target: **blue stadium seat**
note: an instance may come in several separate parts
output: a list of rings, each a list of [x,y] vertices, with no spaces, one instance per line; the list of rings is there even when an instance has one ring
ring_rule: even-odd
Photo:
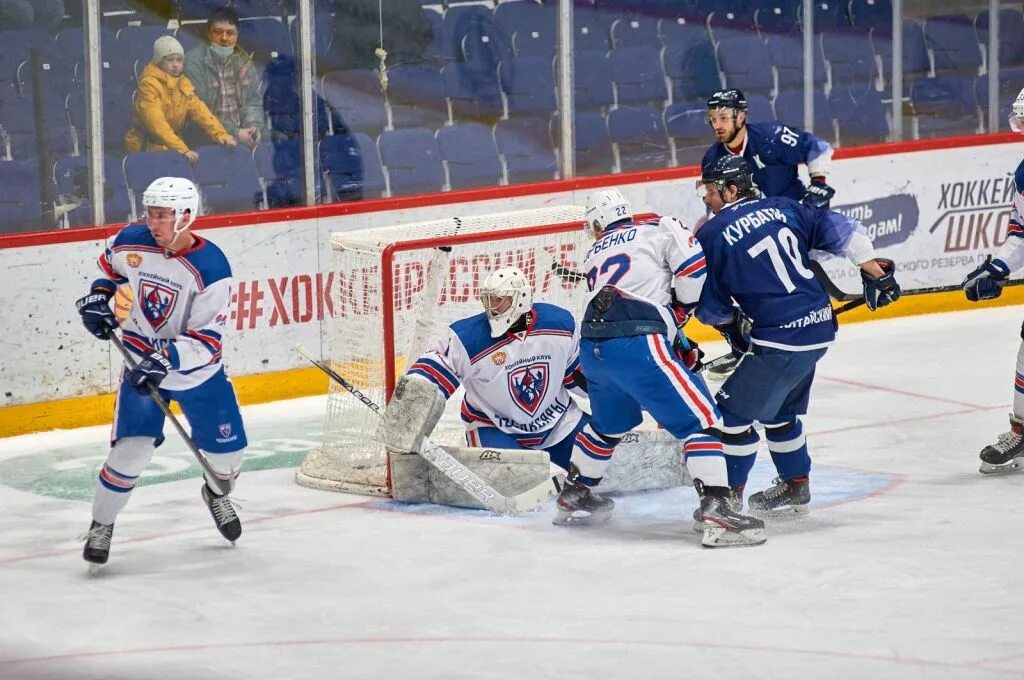
[[[176,0],[179,16],[181,20],[190,20],[207,19],[212,10],[217,7],[223,5],[222,0]]]
[[[573,12],[573,44],[574,52],[585,51],[607,51],[610,47],[610,30],[612,22],[618,18],[617,13],[608,13],[586,8],[578,5]]]
[[[387,170],[390,180],[390,191],[392,196],[428,193],[435,193],[443,190],[444,180],[444,172],[439,152],[432,132],[424,128],[412,128],[401,130],[392,130],[383,132],[378,139],[378,146],[383,164]]]
[[[161,177],[170,176],[181,177],[192,179],[192,172],[188,162],[182,154],[174,151],[152,151],[129,154],[123,158],[122,169],[123,176],[131,198],[133,219],[140,219],[144,214],[141,202],[143,192],[153,181]]]
[[[387,97],[392,116],[392,126],[396,128],[411,127],[424,127],[435,129],[448,122],[448,107],[444,92],[444,81],[438,69],[430,64],[411,64],[395,66],[389,69],[389,81]]]
[[[45,47],[54,41],[53,35],[37,30],[29,30],[0,30],[0,44],[4,45],[0,53],[0,90],[6,89],[8,85],[17,83],[17,73],[20,65],[30,59],[32,47]]]
[[[714,139],[707,122],[707,112],[703,102],[676,102],[665,109],[664,120],[667,133],[673,144],[677,164],[681,166],[700,164],[706,151]]]
[[[659,112],[649,107],[620,107],[610,112],[608,119],[608,129],[611,140],[618,150],[619,168],[624,172],[668,167],[671,157],[671,152],[664,123]]]
[[[287,27],[279,19],[266,18],[244,19],[240,21],[238,27],[239,37],[238,41],[241,46],[250,52],[263,58],[256,61],[261,62],[282,54],[293,55],[295,54]]]
[[[577,111],[589,110],[608,107],[614,104],[615,96],[611,78],[611,70],[607,54],[603,52],[591,51],[574,51],[574,101]]]
[[[988,84],[988,74],[978,76],[975,80],[974,87],[975,99],[980,109],[983,129],[990,132],[1005,132],[1010,131],[1008,121],[1013,103],[1024,80],[1024,67],[1017,66],[1001,69],[999,75],[997,98],[999,106],[998,125],[994,130],[988,131],[988,107],[989,103]]]
[[[887,29],[891,32],[892,22],[892,7],[891,0],[850,0],[848,11],[852,25],[862,29],[869,30],[876,27]]]
[[[654,18],[635,15],[614,20],[610,27],[611,45],[616,48],[633,46],[638,47],[659,47],[658,21]]]
[[[770,95],[774,88],[774,75],[772,71],[770,55],[765,45],[755,33],[725,39],[718,43],[716,50],[721,71],[725,78],[726,87],[740,89],[746,94]]]
[[[550,5],[542,5],[532,0],[513,0],[499,3],[493,13],[494,23],[504,34],[511,36],[518,32],[549,31],[553,30],[556,24],[556,17],[555,13]]]
[[[548,115],[555,110],[555,81],[551,60],[543,57],[515,57],[501,62],[499,66],[499,81],[506,98],[507,112],[510,117],[523,114],[541,114]]]
[[[926,43],[932,52],[935,75],[961,75],[973,77],[978,75],[981,65],[981,54],[973,24],[968,16],[961,14],[931,17],[925,20],[923,28]]]
[[[773,102],[765,96],[753,94],[755,95],[747,95],[748,105],[748,119],[752,122],[759,122],[776,120]]]
[[[1024,65],[1024,18],[1018,9],[1001,9],[999,13],[999,63],[1001,67]],[[975,19],[975,28],[978,40],[984,53],[987,55],[989,36],[989,14],[986,10],[978,13]]]
[[[813,0],[814,14],[814,29],[815,33],[828,29],[846,26],[850,25],[847,7],[845,0]],[[802,19],[802,4],[800,8],[801,17]]]
[[[344,202],[363,199],[364,185],[364,166],[362,150],[353,135],[341,134],[327,136],[319,142],[318,149],[320,165],[325,177],[325,184],[329,190],[328,201],[333,202]]]
[[[444,18],[445,27],[452,54],[459,58],[464,40],[467,36],[472,40],[484,35],[491,36],[497,32],[491,10],[482,5],[460,5],[450,7],[445,11]]]
[[[513,51],[511,41],[511,36],[503,33],[492,24],[478,26],[479,30],[471,32],[463,37],[460,49],[462,60],[468,62],[486,62],[496,69],[497,63],[511,55]]]
[[[752,4],[750,0],[734,0],[724,3],[719,0],[696,0],[694,4],[694,11],[696,15],[707,19],[710,15],[716,11],[721,11],[724,6],[737,15],[752,16],[753,12]]]
[[[356,133],[354,137],[362,158],[363,168],[363,199],[378,198],[384,194],[386,187],[386,182],[382,165],[376,142],[363,133]]]
[[[833,89],[829,98],[829,107],[839,127],[839,140],[844,147],[887,142],[890,134],[885,110],[878,92],[873,88],[860,88],[842,87]]]
[[[705,24],[699,21],[695,21],[692,17],[680,16],[659,19],[658,30],[663,46],[678,44],[690,46],[700,43],[709,39],[708,33]]]
[[[324,72],[328,71],[332,62],[330,49],[333,39],[333,24],[331,15],[324,11],[317,9],[314,12],[314,50],[316,58],[316,70]],[[288,25],[289,39],[297,54],[300,44],[300,39],[298,33],[299,21],[293,20]]]
[[[830,67],[832,86],[866,87],[874,84],[877,78],[877,65],[868,32],[857,29],[833,30],[824,31],[821,36],[821,45],[824,56]]]
[[[778,0],[766,3],[757,9],[755,13],[755,23],[762,38],[766,38],[772,34],[789,35],[800,32],[799,4],[791,1]]]
[[[553,27],[547,28],[518,31],[512,35],[512,43],[513,53],[517,56],[540,56],[550,60],[554,57],[557,40],[556,29]]]
[[[441,66],[455,59],[456,52],[452,40],[448,34],[444,19],[441,14],[432,9],[424,8],[422,11],[432,29],[433,37],[425,52],[425,56],[436,65]]]
[[[903,72],[904,92],[906,93],[913,82],[929,75],[931,67],[922,27],[914,20],[904,20],[902,24],[903,52]],[[891,92],[892,58],[892,32],[886,27],[875,27],[870,33],[873,49],[882,62],[884,91]]]
[[[552,145],[547,121],[537,117],[521,117],[497,122],[494,129],[494,136],[498,151],[504,159],[509,183],[531,182],[553,180],[557,171],[557,163]]]
[[[611,50],[609,56],[612,78],[615,87],[616,101],[619,106],[626,104],[649,103],[660,105],[668,98],[665,77],[659,53],[655,47],[624,47]]]
[[[302,153],[300,140],[284,140],[261,144],[254,149],[253,156],[254,165],[264,191],[266,207],[271,209],[305,205]],[[324,191],[319,175],[319,167],[315,167],[314,176],[316,184],[315,190],[318,203],[322,199]]]
[[[672,84],[672,101],[683,101],[708,97],[722,87],[713,46],[710,39],[706,38],[695,44],[673,43],[666,46],[662,55],[666,74]]]
[[[756,26],[753,15],[735,11],[731,8],[713,11],[707,18],[707,26],[713,42],[718,45],[721,41],[743,36],[756,36]]]
[[[766,41],[766,45],[777,74],[777,84],[779,91],[788,91],[803,88],[803,45],[801,36],[770,35]],[[823,59],[818,47],[814,64],[814,86],[823,90],[826,80],[826,73]]]
[[[141,67],[152,60],[154,43],[157,38],[166,35],[173,35],[173,31],[164,26],[152,25],[143,25],[135,26],[129,25],[120,29],[117,34],[117,51],[124,55],[126,59],[130,59],[133,65],[137,60],[142,62],[136,75],[141,75]],[[110,55],[104,53],[105,58]]]
[[[65,218],[69,227],[99,226],[93,224],[91,213],[91,203],[88,198],[90,187],[88,171],[88,158],[84,156],[59,158],[55,163],[53,172],[58,198],[58,204],[79,203],[77,207],[66,213]],[[104,156],[104,211],[107,224],[128,223],[131,218],[131,203],[125,182],[120,157]]]
[[[803,91],[789,91],[779,93],[774,102],[777,119],[784,124],[804,129]],[[822,139],[833,141],[834,133],[832,122],[832,116],[827,98],[822,90],[815,90],[813,95],[814,115],[813,134]]]
[[[445,93],[450,102],[453,119],[457,122],[467,120],[495,120],[503,115],[503,105],[496,70],[491,68],[492,64],[471,62],[467,63],[455,62],[446,65],[442,70],[445,86]]]
[[[615,163],[613,150],[605,118],[600,112],[577,111],[574,117],[575,162],[577,175],[584,176],[607,174],[613,171]],[[552,117],[550,126],[553,140],[557,148],[562,144],[558,114]]]
[[[323,76],[320,90],[329,104],[337,109],[350,130],[375,136],[383,130],[386,124],[386,116],[384,99],[381,93],[379,77],[374,71],[357,69],[353,70],[331,71]]]
[[[0,162],[0,186],[4,186],[4,191],[0,192],[0,233],[11,233],[41,230],[42,209],[41,208],[42,194],[39,184],[40,180],[38,163],[34,160]]]
[[[42,91],[43,119],[37,121],[31,90],[21,95],[9,92],[0,99],[0,123],[10,142],[10,156],[14,159],[26,159],[35,158],[40,155],[43,141],[49,144],[51,153],[55,156],[72,154],[76,152],[65,105],[67,89],[61,90],[47,88]],[[0,149],[0,157],[6,157],[7,149]]]
[[[919,137],[925,139],[957,135],[970,135],[977,133],[978,123],[975,103],[973,99],[973,79],[969,81],[962,77],[952,76],[940,76],[917,81],[911,88],[911,103],[917,120]]]
[[[194,181],[199,188],[202,196],[204,214],[218,214],[249,211],[259,208],[263,198],[251,151],[242,145],[232,148],[219,145],[205,145],[194,149],[199,155],[199,159],[192,169]]]
[[[449,185],[452,190],[496,186],[500,184],[503,177],[502,165],[495,145],[491,128],[478,123],[464,123],[438,129],[436,137],[441,156],[447,168]]]
[[[240,17],[281,17],[286,10],[285,3],[281,0],[234,0],[234,8]]]

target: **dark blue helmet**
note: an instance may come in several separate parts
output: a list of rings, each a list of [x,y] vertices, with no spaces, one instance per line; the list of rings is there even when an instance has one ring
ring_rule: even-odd
[[[702,167],[701,184],[715,183],[721,192],[728,184],[735,185],[741,196],[752,194],[756,191],[750,168],[746,161],[740,156],[729,154],[709,163]]]
[[[743,93],[738,89],[733,88],[715,92],[707,101],[707,109],[711,110],[719,108],[728,108],[745,112],[747,109],[747,101]]]

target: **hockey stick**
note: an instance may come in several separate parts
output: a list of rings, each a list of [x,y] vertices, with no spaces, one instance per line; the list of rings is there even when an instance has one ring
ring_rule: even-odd
[[[549,498],[559,489],[556,482],[551,478],[532,488],[511,498],[501,495],[488,484],[441,447],[428,439],[424,439],[420,455],[459,487],[487,508],[500,515],[517,515],[525,509],[529,509]],[[295,350],[375,413],[382,415],[380,407],[357,388],[324,363],[313,356],[301,343]]]
[[[207,476],[207,483],[214,482],[218,495],[226,495],[230,490],[212,467],[206,458],[198,448],[192,438],[185,431],[180,422],[171,411],[167,403],[160,394],[158,389],[147,381],[146,386],[151,396],[165,416],[172,424],[175,429],[197,460]],[[134,370],[137,365],[134,359],[117,336],[111,331],[109,338],[120,353],[129,367]]]

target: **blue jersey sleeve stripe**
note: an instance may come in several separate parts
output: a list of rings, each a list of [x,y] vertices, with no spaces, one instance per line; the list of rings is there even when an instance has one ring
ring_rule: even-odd
[[[460,379],[448,368],[439,362],[426,356],[422,356],[413,364],[429,367],[438,373],[447,381],[453,385],[453,392],[461,383]]]

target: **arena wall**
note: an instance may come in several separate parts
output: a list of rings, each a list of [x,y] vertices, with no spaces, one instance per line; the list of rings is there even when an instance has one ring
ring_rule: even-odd
[[[195,229],[219,245],[232,263],[235,277],[224,360],[244,404],[325,392],[325,379],[292,350],[298,342],[312,348],[321,347],[334,304],[327,292],[332,284],[330,233],[465,214],[477,214],[583,202],[593,188],[618,186],[633,203],[634,209],[675,215],[694,225],[705,215],[695,190],[696,166],[666,170],[287,210],[203,218]],[[1020,136],[1006,134],[862,147],[838,152],[828,181],[839,190],[834,208],[862,219],[880,254],[898,262],[900,284],[906,289],[955,284],[1005,239],[1013,188],[1013,173],[1024,152]],[[0,237],[0,307],[5,313],[0,348],[0,437],[43,430],[109,422],[120,359],[109,345],[93,340],[82,328],[73,303],[99,275],[95,259],[118,226]],[[968,308],[962,293],[910,296],[876,316],[859,309],[842,317],[843,322]],[[855,267],[834,258],[824,263],[836,284],[854,293],[861,287]],[[1014,287],[989,306],[1024,303],[1024,291]],[[696,329],[695,339],[718,339],[711,329]]]

